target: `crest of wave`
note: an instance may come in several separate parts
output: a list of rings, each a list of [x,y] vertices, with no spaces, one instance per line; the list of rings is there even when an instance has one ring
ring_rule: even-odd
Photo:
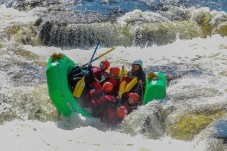
[[[143,12],[140,10],[137,9],[131,12],[127,13],[123,16],[118,19],[118,23],[131,23],[138,22],[136,23],[140,22],[141,23],[148,22],[152,23],[153,22],[157,22],[168,21],[168,19],[167,18],[162,16],[158,13],[152,12]]]
[[[166,116],[172,112],[173,108],[173,104],[169,101],[167,102],[153,101],[146,105],[147,106],[142,106],[137,109],[139,110],[136,110],[131,113],[123,120],[121,130],[123,132],[132,135],[141,134],[149,138],[157,139],[158,138],[162,137],[164,134],[164,123]]]
[[[17,87],[12,87],[9,89],[1,90],[0,93],[1,101],[0,99],[1,106],[0,111],[1,119],[0,117],[0,122],[3,122],[8,121],[14,119],[20,119],[27,120],[25,119],[33,120],[37,119],[35,120],[45,121],[54,120],[58,119],[58,113],[55,108],[51,102],[47,93],[48,93],[46,85],[39,85],[35,87],[27,87],[23,86]]]
[[[208,78],[204,76],[203,79],[197,78],[192,78],[190,77],[177,80],[171,83],[167,93],[171,99],[172,100],[176,101],[175,102],[187,100],[191,100],[201,98],[205,98],[217,96],[221,95],[222,93],[220,90],[218,83],[214,83],[217,82],[219,82],[219,79],[214,77],[210,77]]]
[[[71,130],[76,128],[85,127],[91,126],[92,127],[97,128],[97,129],[102,131],[106,131],[110,129],[110,127],[109,127],[105,124],[100,121],[100,119],[96,118],[86,118],[81,115],[82,114],[74,113],[72,116],[68,117],[61,117],[61,118],[57,123],[58,127],[66,130]]]

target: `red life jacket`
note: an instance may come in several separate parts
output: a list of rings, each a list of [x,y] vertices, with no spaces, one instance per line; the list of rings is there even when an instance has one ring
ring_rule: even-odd
[[[97,101],[96,101],[98,105],[102,105],[106,102],[112,102],[116,100],[115,97],[114,97],[110,95],[103,95],[105,96],[101,96],[98,100],[97,98]]]
[[[102,111],[101,116],[101,121],[108,124],[115,125],[114,122],[115,117],[116,119],[116,111],[112,108],[114,107],[108,107],[110,108],[106,108],[106,109]]]
[[[92,69],[94,75],[94,79],[95,78],[100,81],[104,78],[106,78],[108,74],[105,70],[101,70],[99,67],[93,66]]]
[[[92,70],[96,79],[98,77],[98,73],[101,72],[101,69],[95,66],[94,67],[93,65]]]
[[[103,89],[101,85],[97,82],[92,82],[92,84],[97,92],[100,93],[104,92],[103,91]]]
[[[122,105],[125,106],[127,109],[129,115],[133,110],[137,109],[138,103],[137,103],[134,105],[130,105],[128,102],[128,100]]]
[[[126,82],[127,85],[131,80],[129,76],[123,76],[123,81],[127,81]]]
[[[110,95],[102,95],[100,98],[96,99],[95,96],[91,97],[90,100],[92,104],[93,108],[94,107],[102,106],[104,103],[108,102],[112,102],[116,100],[115,97],[114,97]]]
[[[113,86],[114,87],[118,87],[118,80],[116,79],[109,79],[108,82],[110,82]]]

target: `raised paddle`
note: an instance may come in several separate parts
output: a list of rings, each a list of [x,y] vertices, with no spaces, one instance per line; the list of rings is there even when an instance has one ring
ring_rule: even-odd
[[[74,90],[73,95],[73,96],[78,97],[80,97],[84,89],[85,85],[85,77],[88,70],[88,66],[84,74],[84,75],[77,83]],[[100,43],[100,39],[99,39],[96,47],[90,60],[90,63],[92,61],[95,54]]]
[[[115,49],[117,48],[112,48],[107,51],[101,54],[97,57],[90,62],[93,62],[105,55],[109,53]],[[79,68],[76,68],[67,75],[71,76],[79,70]],[[82,66],[84,67],[89,64],[87,63]]]

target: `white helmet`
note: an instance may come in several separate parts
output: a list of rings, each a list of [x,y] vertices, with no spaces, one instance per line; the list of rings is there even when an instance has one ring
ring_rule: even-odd
[[[141,68],[143,64],[143,63],[141,59],[133,61],[132,65],[133,64],[136,64],[140,66]]]

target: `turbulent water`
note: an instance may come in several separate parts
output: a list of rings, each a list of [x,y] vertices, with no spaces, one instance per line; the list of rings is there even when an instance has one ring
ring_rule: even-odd
[[[123,150],[160,151],[164,150],[213,151],[223,151],[227,150],[226,144],[221,140],[213,138],[212,135],[215,131],[214,124],[221,120],[226,120],[227,112],[227,26],[226,1],[180,1],[143,0],[139,1],[105,0],[100,1],[94,0],[57,1],[53,0],[47,1],[18,1],[2,0],[0,9],[0,116],[1,150],[8,151],[25,150],[52,150],[56,151],[71,150],[112,150],[116,151]],[[103,57],[110,60],[112,66],[120,66],[124,64],[126,68],[130,70],[130,63],[137,58],[144,60],[144,71],[162,71],[167,76],[167,99],[160,101],[154,101],[140,108],[126,117],[121,126],[117,128],[108,127],[97,119],[82,117],[76,113],[70,118],[61,117],[56,110],[49,97],[46,81],[46,62],[53,52],[64,53],[77,62],[82,64],[88,61],[96,43],[98,35],[104,36],[104,40],[98,50],[97,55],[105,51],[111,46],[117,46],[116,50]],[[15,7],[23,12],[7,7]],[[96,61],[93,65],[98,65],[100,61]]]

